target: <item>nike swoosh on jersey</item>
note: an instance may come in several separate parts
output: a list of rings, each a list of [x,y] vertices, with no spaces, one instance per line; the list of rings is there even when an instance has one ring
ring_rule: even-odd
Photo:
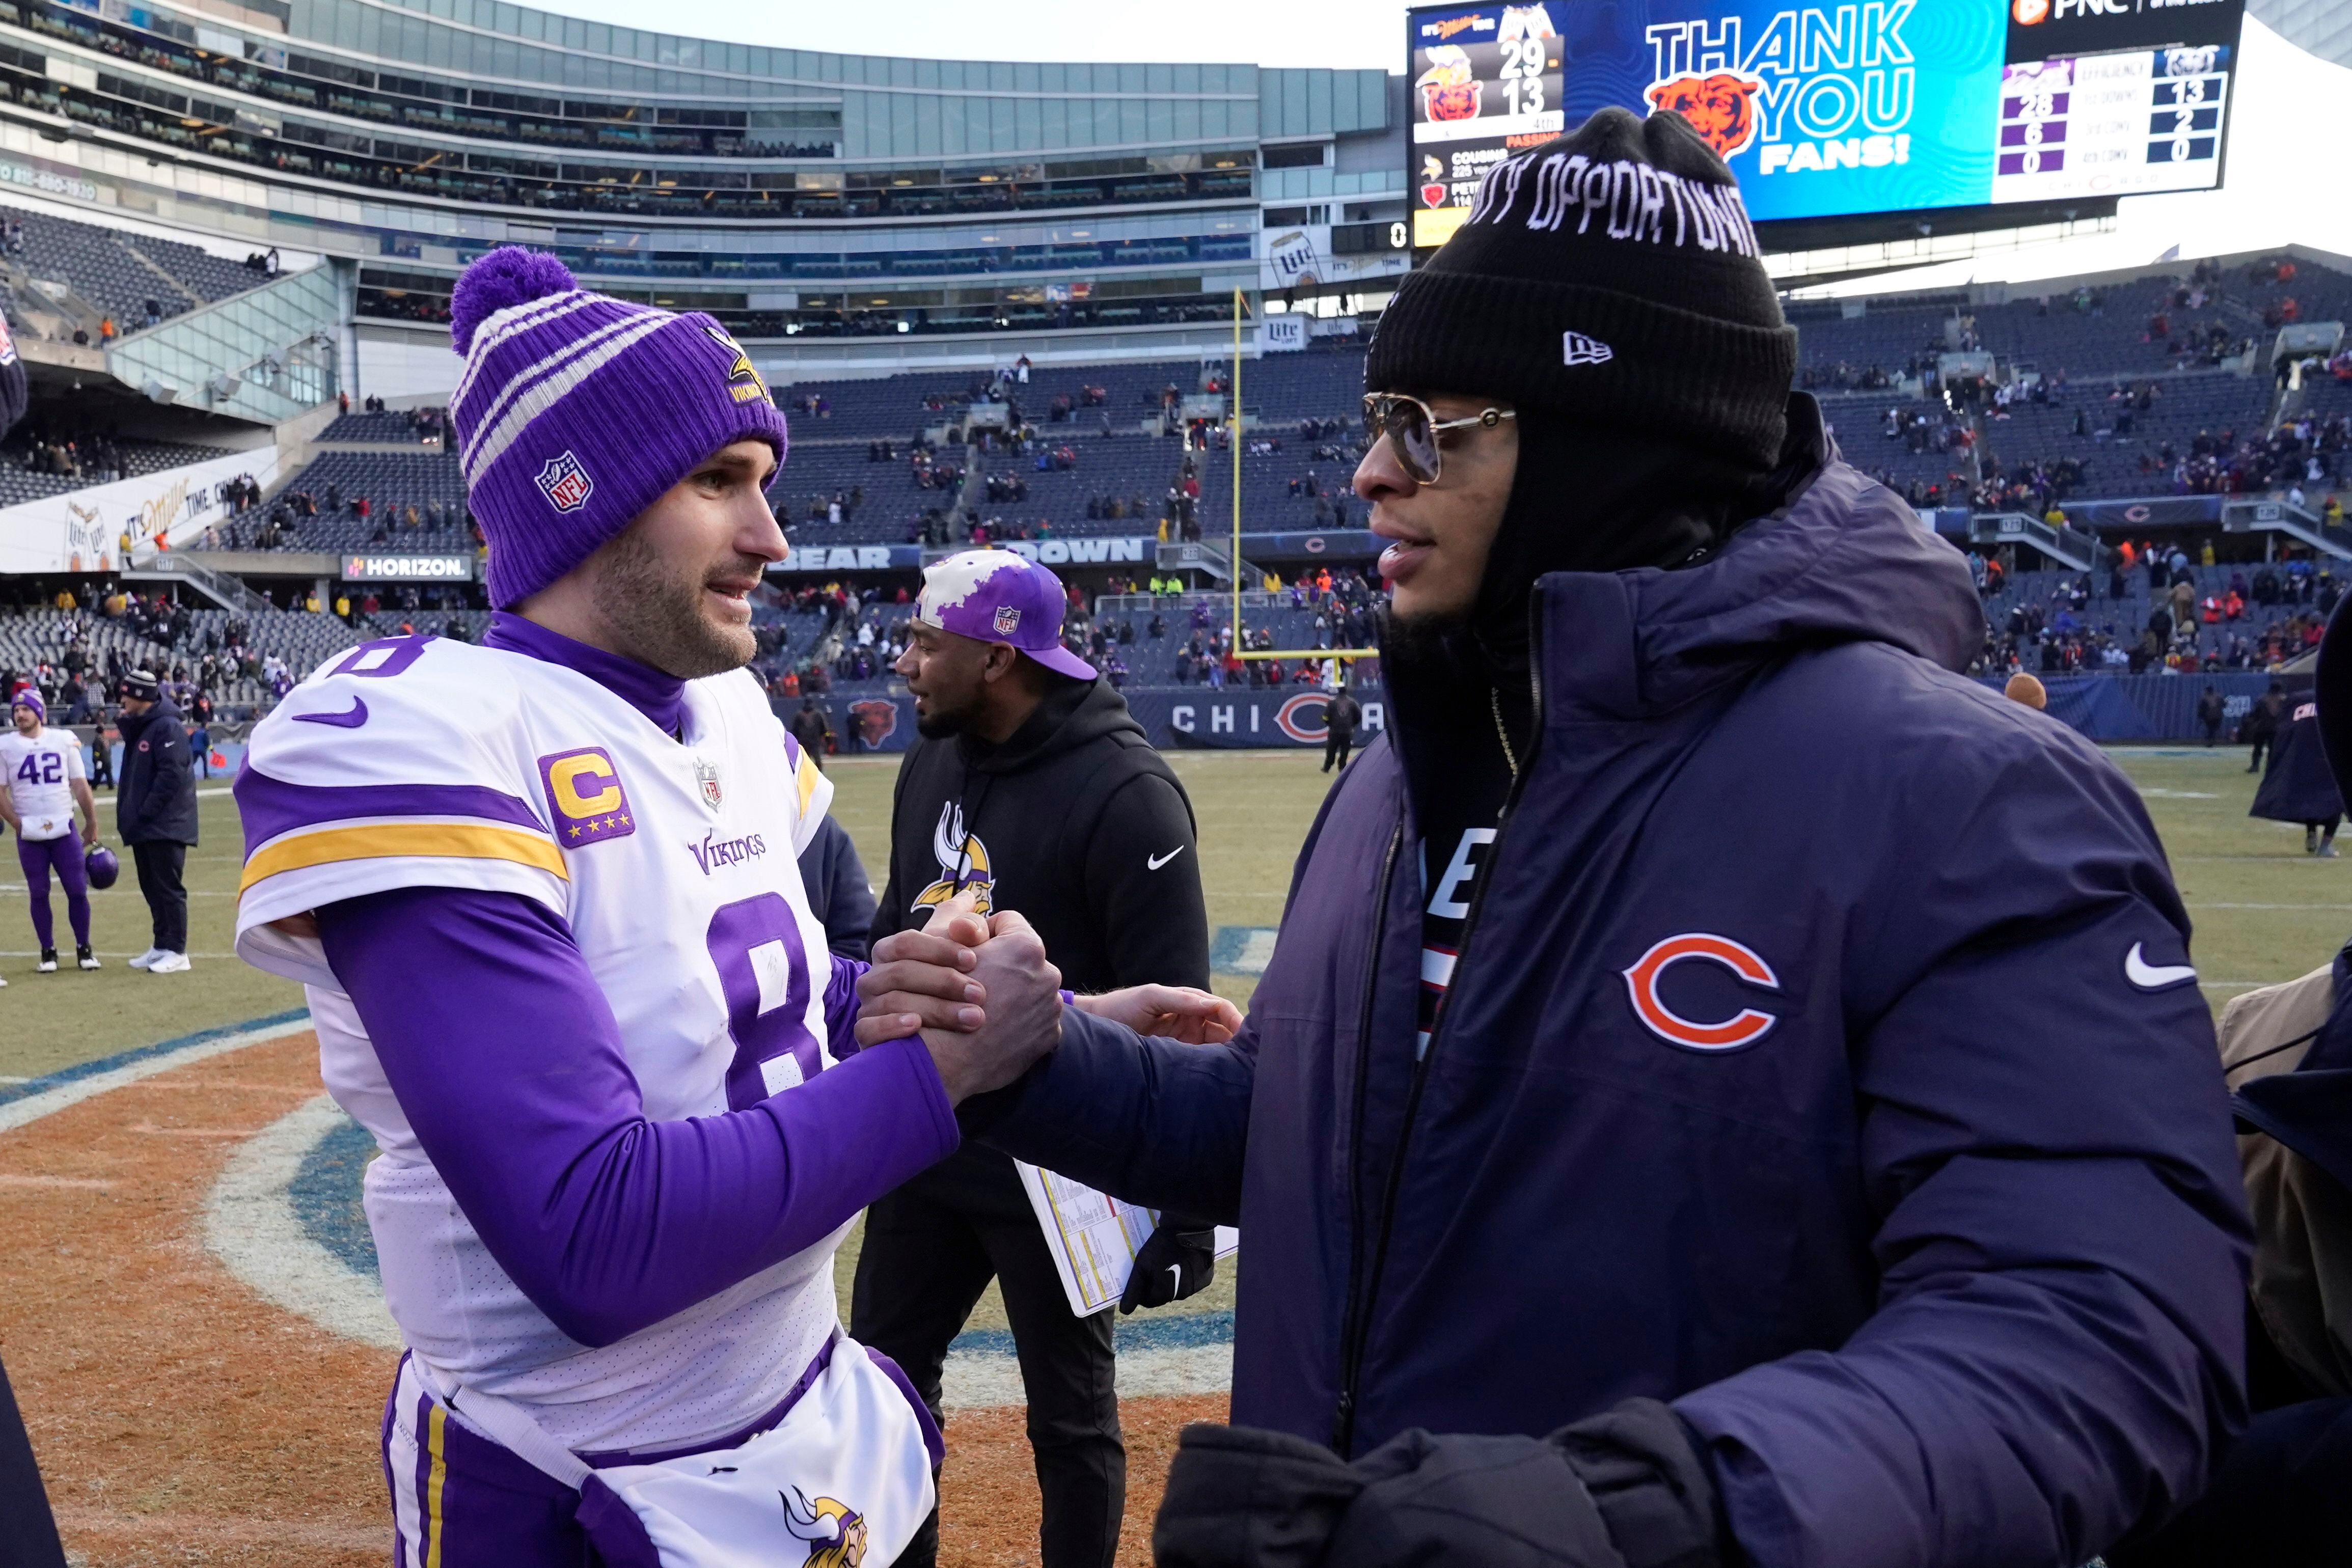
[[[2137,988],[2151,991],[2168,988],[2195,978],[2197,971],[2190,965],[2152,966],[2144,959],[2142,944],[2135,943],[2126,956],[2124,967],[2126,979]]]
[[[1148,870],[1156,871],[1181,853],[1183,846],[1180,846],[1163,855],[1147,857]]]
[[[291,716],[295,721],[314,723],[340,727],[355,728],[363,726],[370,716],[363,699],[354,697],[352,707],[342,713],[306,713]]]

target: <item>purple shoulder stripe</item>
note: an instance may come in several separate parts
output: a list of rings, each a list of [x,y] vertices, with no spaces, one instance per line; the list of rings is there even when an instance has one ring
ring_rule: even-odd
[[[802,747],[787,730],[782,737],[789,770],[796,773],[802,755]]]
[[[541,832],[546,826],[523,800],[484,786],[404,784],[332,786],[299,785],[270,777],[248,762],[240,771],[233,787],[248,852],[283,833],[334,821],[365,817],[459,816],[505,822]]]

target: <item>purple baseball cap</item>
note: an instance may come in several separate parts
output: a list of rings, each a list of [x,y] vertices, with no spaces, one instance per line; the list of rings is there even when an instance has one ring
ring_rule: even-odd
[[[1063,585],[1053,571],[1011,550],[975,549],[943,558],[927,568],[915,617],[925,624],[980,641],[1006,643],[1050,670],[1078,680],[1094,681],[1099,672],[1062,645],[1059,632],[1066,603]]]

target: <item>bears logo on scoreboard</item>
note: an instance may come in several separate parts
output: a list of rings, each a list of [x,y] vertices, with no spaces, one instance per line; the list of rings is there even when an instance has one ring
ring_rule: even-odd
[[[1753,143],[1759,125],[1753,100],[1762,85],[1760,78],[1739,72],[1720,71],[1704,75],[1688,74],[1653,83],[1643,96],[1656,110],[1670,110],[1680,114],[1727,161]]]

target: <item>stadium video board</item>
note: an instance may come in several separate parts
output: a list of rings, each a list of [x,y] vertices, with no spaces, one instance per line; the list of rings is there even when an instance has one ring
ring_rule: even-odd
[[[1874,0],[1802,6],[1761,0],[1532,0],[1532,4],[1426,6],[1407,12],[1412,246],[1425,254],[1463,222],[1485,171],[1514,152],[1542,143],[1606,105],[1681,111],[1727,159],[1753,220],[1817,219],[2201,189],[2218,185],[2245,0]]]

